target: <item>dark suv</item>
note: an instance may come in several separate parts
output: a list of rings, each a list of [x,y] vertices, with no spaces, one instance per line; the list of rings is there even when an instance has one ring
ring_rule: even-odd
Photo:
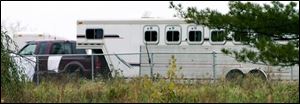
[[[26,44],[19,52],[19,54],[24,56],[27,57],[32,57],[32,55],[43,55],[41,56],[35,57],[36,59],[35,69],[31,69],[35,71],[35,75],[34,73],[33,79],[35,82],[37,73],[42,76],[45,75],[56,75],[62,73],[75,73],[73,72],[80,73],[78,74],[87,78],[91,78],[92,68],[92,59],[94,63],[93,62],[94,71],[94,75],[99,75],[105,77],[103,78],[107,78],[111,77],[111,74],[106,60],[104,56],[102,55],[95,56],[94,55],[93,60],[91,55],[87,55],[87,53],[85,49],[76,49],[76,42],[74,41],[56,40],[52,41],[31,41]],[[101,54],[103,53],[102,49],[92,49],[92,53],[95,54]]]

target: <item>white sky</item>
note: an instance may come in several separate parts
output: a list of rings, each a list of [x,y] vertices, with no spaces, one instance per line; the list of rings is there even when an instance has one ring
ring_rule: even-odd
[[[69,39],[76,40],[76,21],[79,19],[136,19],[141,18],[145,11],[151,11],[151,17],[172,18],[175,13],[174,9],[169,9],[169,1],[87,1],[25,1],[1,1],[1,22],[5,21],[5,24],[20,22],[22,26],[27,26],[26,32],[40,32],[63,37]],[[174,4],[181,3],[185,7],[191,6],[195,6],[199,9],[203,9],[207,7],[218,10],[223,13],[229,12],[228,5],[228,1],[175,1]],[[270,1],[254,1],[260,4],[266,3],[270,3]],[[295,1],[297,2],[297,8],[299,8],[299,1]],[[282,3],[286,4],[290,1],[284,1]]]

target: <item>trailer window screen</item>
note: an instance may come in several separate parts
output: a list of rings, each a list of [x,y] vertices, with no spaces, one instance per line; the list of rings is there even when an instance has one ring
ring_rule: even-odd
[[[225,39],[226,35],[224,31],[212,31],[211,34],[211,40],[214,42],[220,42],[225,41]]]
[[[247,41],[245,40],[249,39],[249,37],[248,33],[244,32],[235,32],[233,35],[234,41]]]
[[[153,42],[157,41],[157,31],[146,31],[145,34],[145,41],[149,42]]]
[[[89,39],[102,39],[103,37],[103,29],[86,29],[86,38]]]
[[[193,42],[200,42],[202,38],[202,32],[200,31],[190,31],[189,34],[189,40]]]
[[[179,34],[180,36],[179,32],[180,31],[167,31],[167,41],[179,41]]]

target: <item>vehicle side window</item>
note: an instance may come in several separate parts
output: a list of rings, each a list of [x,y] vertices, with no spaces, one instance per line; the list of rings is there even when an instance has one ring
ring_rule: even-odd
[[[145,25],[143,31],[144,39],[144,43],[147,44],[158,44],[159,40],[159,27],[156,25]]]
[[[61,43],[53,43],[50,54],[63,54],[63,44]]]
[[[174,44],[172,45],[176,44],[180,44],[181,40],[181,27],[177,25],[167,25],[165,28],[165,32],[166,30],[165,35],[166,33],[165,38],[166,44]]]
[[[86,38],[89,39],[102,39],[103,37],[103,29],[86,29]]]
[[[224,31],[212,31],[211,34],[211,40],[214,42],[220,42],[225,41],[225,39],[226,35]]]
[[[30,44],[26,46],[20,51],[20,53],[18,54],[23,55],[31,55],[35,53],[36,45],[37,44]]]
[[[47,52],[47,48],[48,48],[47,46],[47,42],[41,42],[39,46],[39,54],[46,54]]]
[[[86,53],[85,49],[77,49],[76,47],[76,43],[74,42],[75,43],[71,43],[73,52],[73,54],[86,54]]]
[[[179,38],[180,34],[179,36],[179,31],[167,31],[167,41],[179,41]]]
[[[232,35],[235,42],[246,41],[248,38],[249,40],[249,34],[246,32],[236,32]]]
[[[146,31],[145,34],[145,39],[148,43],[148,41],[153,41],[151,42],[155,41],[153,42],[157,41],[157,31]]]
[[[72,52],[72,50],[71,43],[65,43],[63,48],[64,50],[63,49],[64,54],[71,54]]]
[[[86,53],[85,49],[76,49],[76,53],[74,54],[86,54]]]
[[[201,41],[202,36],[202,32],[200,31],[189,31],[189,40],[193,42],[197,42]]]
[[[53,43],[50,54],[71,54],[72,52],[72,48],[70,43]]]

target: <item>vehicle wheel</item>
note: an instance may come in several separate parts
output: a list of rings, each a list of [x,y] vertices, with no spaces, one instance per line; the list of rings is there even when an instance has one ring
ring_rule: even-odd
[[[82,73],[83,68],[81,66],[77,65],[71,65],[66,68],[65,69],[64,76],[63,74],[64,77],[67,76],[67,78],[74,79],[78,79],[83,77],[83,71]]]
[[[244,73],[239,70],[236,69],[234,70],[229,71],[227,75],[226,76],[226,80],[234,82],[242,82],[243,78],[244,80],[245,75],[243,74]]]
[[[250,71],[247,75],[249,77],[256,78],[260,80],[264,80],[263,81],[267,80],[266,76],[260,71],[258,70],[254,70]]]

